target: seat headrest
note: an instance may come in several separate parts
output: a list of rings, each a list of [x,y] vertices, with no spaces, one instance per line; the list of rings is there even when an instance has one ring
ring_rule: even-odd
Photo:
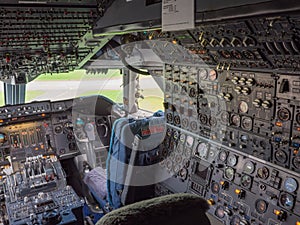
[[[166,225],[210,225],[210,222],[208,218],[205,214],[209,207],[206,201],[200,197],[192,194],[179,193],[181,194],[174,194],[155,198],[139,202],[129,205],[123,207],[113,211],[107,214],[98,221],[95,225]]]

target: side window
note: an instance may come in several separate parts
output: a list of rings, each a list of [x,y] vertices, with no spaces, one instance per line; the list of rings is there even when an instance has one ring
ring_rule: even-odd
[[[140,89],[140,97],[138,100],[139,109],[145,110],[147,111],[154,112],[158,110],[163,110],[163,106],[164,96],[163,91],[156,82],[152,76],[146,76],[140,75],[139,79]]]

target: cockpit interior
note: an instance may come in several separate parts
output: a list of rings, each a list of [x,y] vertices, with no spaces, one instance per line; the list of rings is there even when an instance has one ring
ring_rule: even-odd
[[[300,2],[296,0],[213,0],[207,1],[191,0],[0,0],[0,225],[232,225],[300,225]]]

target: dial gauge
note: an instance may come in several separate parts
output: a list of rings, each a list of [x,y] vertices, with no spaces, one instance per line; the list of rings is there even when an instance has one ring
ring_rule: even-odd
[[[230,117],[228,112],[224,111],[221,113],[221,120],[224,124],[228,124],[229,122],[229,117]]]
[[[251,130],[252,128],[252,119],[249,117],[243,117],[242,120],[241,127],[245,130]]]
[[[279,205],[289,210],[290,210],[294,207],[295,201],[295,197],[288,193],[284,193],[284,192],[280,194],[279,201]]]
[[[240,225],[241,224],[241,220],[239,216],[235,215],[235,217],[234,215],[230,222],[230,225]]]
[[[238,115],[232,115],[231,119],[232,125],[237,126],[237,127],[240,126],[240,116]]]
[[[227,159],[227,163],[229,167],[230,165],[232,167],[236,165],[238,160],[237,156],[232,154],[230,154]]]
[[[247,161],[244,166],[243,171],[244,169],[244,172],[251,174],[254,172],[255,168],[255,166],[253,162],[249,161]]]
[[[275,157],[276,161],[281,162],[279,163],[284,163],[286,162],[288,158],[287,154],[283,151],[281,150],[279,150],[275,152]]]
[[[284,182],[284,188],[287,192],[292,193],[296,191],[298,187],[298,183],[297,182],[294,178],[288,177]]]
[[[265,201],[261,199],[260,199],[256,201],[255,206],[256,211],[260,214],[261,214],[265,213],[268,207],[268,203]]]
[[[186,135],[185,134],[181,134],[179,139],[182,144],[184,144],[186,137]]]
[[[219,206],[216,208],[215,215],[219,218],[224,218],[225,216],[225,211],[223,206]]]
[[[292,162],[294,167],[298,169],[300,169],[300,157],[298,156],[294,158],[293,158]]]
[[[265,167],[262,167],[257,170],[257,174],[260,179],[266,180],[269,176],[269,170],[268,168],[264,166]]]
[[[214,194],[215,194],[219,193],[220,189],[220,187],[219,183],[215,182],[213,182],[211,186],[211,189]]]
[[[291,115],[290,111],[286,108],[280,108],[278,112],[277,113],[278,119],[282,121],[288,121],[290,119]]]
[[[221,162],[225,162],[227,158],[227,152],[225,151],[221,151],[219,154],[219,159]]]
[[[208,73],[206,69],[201,69],[199,72],[199,78],[202,80],[204,80],[208,78]]]
[[[234,179],[234,175],[235,173],[233,168],[229,167],[227,167],[224,172],[224,178],[225,178],[231,181]]]
[[[249,108],[248,104],[246,103],[248,102],[242,101],[241,101],[239,105],[239,111],[242,113],[247,113]]]
[[[209,74],[209,78],[211,81],[215,81],[217,79],[218,75],[216,70],[210,70]]]
[[[194,142],[194,138],[191,136],[187,136],[186,139],[186,143],[187,147],[192,147]]]
[[[197,147],[197,152],[196,150],[195,155],[197,155],[202,158],[206,158],[208,151],[208,147],[206,143],[199,143]]]
[[[252,178],[248,175],[244,174],[241,178],[241,182],[240,182],[242,186],[246,188],[250,188],[252,183]]]

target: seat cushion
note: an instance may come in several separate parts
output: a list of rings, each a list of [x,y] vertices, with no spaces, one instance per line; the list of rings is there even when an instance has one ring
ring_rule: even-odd
[[[101,167],[96,167],[85,175],[84,180],[84,181],[88,187],[92,190],[93,194],[95,194],[97,198],[104,199],[107,197],[107,182],[106,184],[107,179],[106,170]]]
[[[175,194],[164,196],[159,197],[139,202],[129,205],[123,207],[119,209],[113,211],[107,214],[98,221],[95,225],[184,225],[210,225],[209,220],[205,213],[209,207],[206,201],[198,196],[191,194],[184,194]]]

